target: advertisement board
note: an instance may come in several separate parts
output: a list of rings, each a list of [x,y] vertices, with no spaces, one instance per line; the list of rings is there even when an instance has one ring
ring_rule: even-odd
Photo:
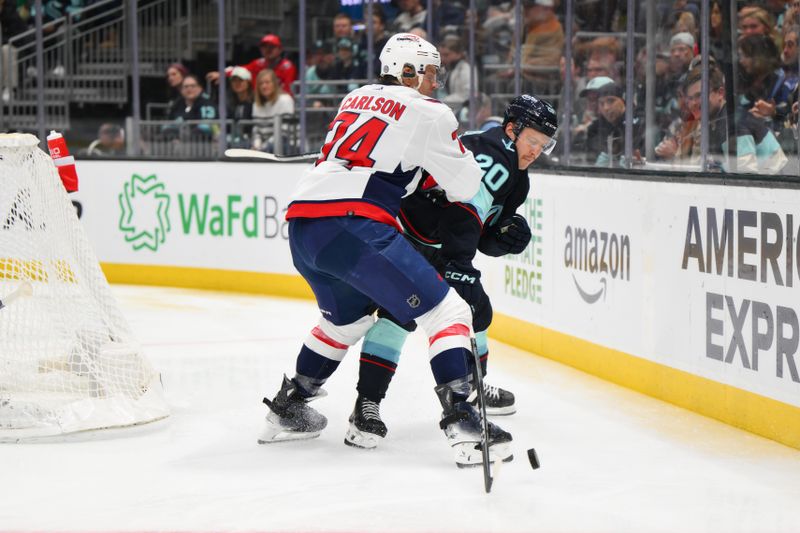
[[[143,161],[129,162],[118,161],[112,162],[82,161],[80,165],[80,191],[72,196],[81,206],[81,218],[102,263],[189,267],[254,272],[295,274],[288,247],[286,222],[284,216],[291,190],[307,165],[289,164],[240,163],[233,164]]]
[[[537,175],[523,211],[535,235],[526,252],[516,257],[482,261],[485,282],[497,312],[650,361],[800,407],[800,341],[800,247],[800,190],[744,187]]]
[[[800,448],[800,189],[617,179],[532,173],[531,193],[520,209],[533,231],[532,242],[522,254],[500,258],[477,258],[495,312],[491,336],[631,388]],[[82,189],[74,198],[93,246],[111,281],[241,290],[291,296],[312,295],[292,265],[283,217],[294,185],[307,164],[139,161],[117,162],[81,161],[79,168]]]

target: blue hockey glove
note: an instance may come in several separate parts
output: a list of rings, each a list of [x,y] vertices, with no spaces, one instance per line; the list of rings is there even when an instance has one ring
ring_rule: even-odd
[[[479,244],[479,250],[483,253],[490,256],[497,257],[508,254],[518,254],[524,251],[531,239],[532,235],[530,228],[525,218],[518,214],[512,216],[500,221],[481,237]]]

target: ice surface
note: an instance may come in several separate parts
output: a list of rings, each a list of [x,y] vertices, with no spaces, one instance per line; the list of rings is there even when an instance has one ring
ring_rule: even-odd
[[[796,532],[800,526],[800,452],[608,383],[550,361],[493,342],[488,382],[512,390],[518,398],[518,414],[494,420],[514,435],[516,459],[498,470],[492,494],[484,494],[481,469],[457,469],[437,423],[439,414],[423,336],[415,333],[406,347],[382,412],[390,432],[377,450],[367,451],[344,446],[343,439],[355,397],[357,354],[353,350],[326,386],[330,395],[314,403],[330,420],[320,439],[258,446],[256,442],[266,410],[260,398],[275,395],[284,372],[292,374],[297,349],[318,316],[313,302],[201,291],[147,287],[115,286],[114,291],[152,361],[161,372],[173,414],[163,425],[133,429],[123,435],[64,443],[0,446],[0,531],[144,531],[419,532]],[[532,471],[524,452],[535,446],[543,467]]]

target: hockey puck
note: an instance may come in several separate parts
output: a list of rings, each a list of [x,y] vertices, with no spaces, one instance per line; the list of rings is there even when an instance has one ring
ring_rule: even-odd
[[[536,452],[534,448],[530,448],[527,452],[530,464],[532,469],[538,469],[540,466],[539,460]]]

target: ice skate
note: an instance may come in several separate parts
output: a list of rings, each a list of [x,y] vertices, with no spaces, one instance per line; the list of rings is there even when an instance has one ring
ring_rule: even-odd
[[[386,426],[381,419],[379,411],[379,404],[366,398],[365,396],[359,395],[356,401],[354,409],[349,419],[350,425],[348,429],[344,440],[345,444],[356,447],[368,449],[374,449],[378,444],[386,435],[388,430]]]
[[[462,467],[481,465],[483,461],[481,445],[481,421],[479,412],[465,399],[454,393],[452,389],[444,385],[436,388],[443,410],[440,426],[454,451],[457,466]],[[488,423],[489,431],[489,451],[490,461],[510,462],[513,458],[511,447],[512,438],[511,434],[492,423]]]
[[[264,398],[263,402],[269,407],[270,411],[266,418],[266,429],[258,440],[259,444],[264,444],[292,440],[310,439],[317,437],[327,424],[327,419],[321,414],[306,404],[308,400],[301,395],[295,382],[284,376],[282,386],[280,390],[272,401]]]
[[[516,410],[514,394],[502,388],[490,385],[484,381],[483,386],[486,402],[486,412],[488,416],[501,416],[514,414]],[[477,395],[472,395],[469,402],[473,407],[477,408]]]

